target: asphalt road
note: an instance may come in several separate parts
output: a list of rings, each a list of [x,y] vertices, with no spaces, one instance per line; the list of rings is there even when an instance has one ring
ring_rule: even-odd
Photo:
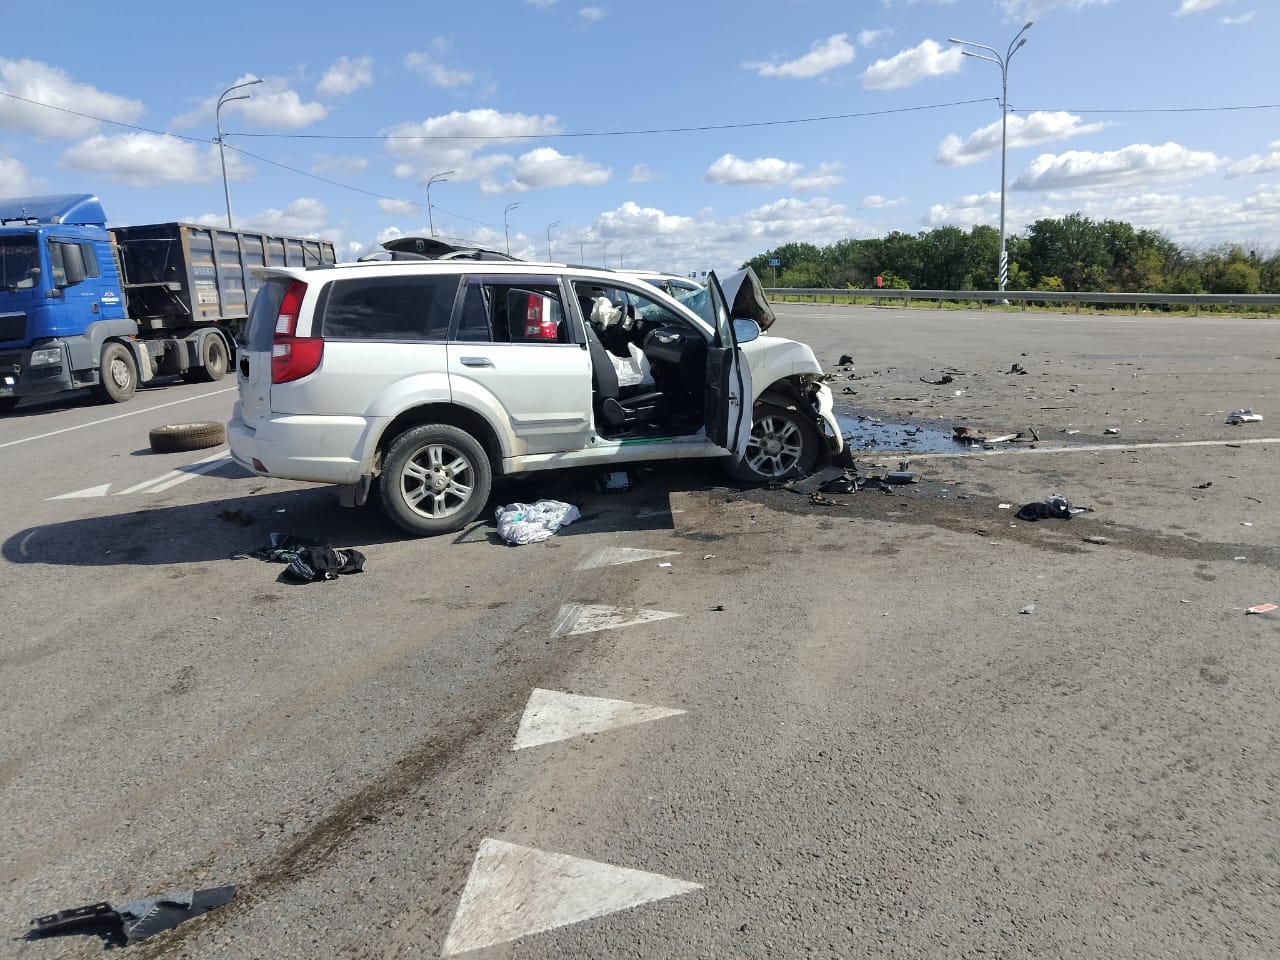
[[[1272,407],[1280,349],[1276,321],[780,306],[776,332],[814,344],[853,432],[877,417],[921,432],[857,456],[864,477],[907,464],[921,483],[812,501],[785,490],[736,490],[708,464],[645,469],[631,493],[605,496],[578,474],[504,487],[502,500],[555,496],[579,504],[585,517],[542,545],[501,547],[484,524],[462,536],[406,541],[374,511],[340,511],[326,489],[247,477],[212,451],[156,456],[145,432],[160,423],[226,418],[233,397],[224,383],[149,390],[118,408],[74,398],[0,419],[4,596],[0,762],[0,955],[38,959],[98,956],[102,941],[85,935],[19,942],[32,916],[103,899],[116,904],[165,890],[238,884],[233,903],[129,950],[139,957],[920,957],[1273,957],[1280,946],[1280,845],[1277,838],[1280,618],[1244,609],[1279,597],[1280,409]],[[362,549],[367,572],[305,587],[277,582],[278,565],[232,557],[263,545],[275,530]],[[924,450],[958,423],[1041,438],[941,456]],[[1093,510],[1066,521],[1017,522],[1012,511],[1055,492]],[[1246,406],[1265,421],[1228,427],[1225,414]]]

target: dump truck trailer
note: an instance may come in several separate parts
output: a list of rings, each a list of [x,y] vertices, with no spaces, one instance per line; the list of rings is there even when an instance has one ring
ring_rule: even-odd
[[[84,194],[0,199],[0,413],[10,412],[23,397],[39,397],[87,387],[103,402],[125,402],[133,396],[138,384],[169,376],[211,381],[221,379],[232,368],[236,342],[259,284],[253,269],[274,266],[311,266],[336,262],[331,242],[220,229],[180,222],[107,228],[102,204],[96,196]]]

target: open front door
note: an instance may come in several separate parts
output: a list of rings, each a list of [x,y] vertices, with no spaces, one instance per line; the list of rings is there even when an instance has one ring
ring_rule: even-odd
[[[708,350],[706,373],[706,394],[704,406],[705,427],[708,438],[740,459],[744,456],[752,425],[751,414],[752,387],[750,370],[739,348],[730,311],[722,287],[713,271],[707,281],[711,309],[715,322],[715,339]]]

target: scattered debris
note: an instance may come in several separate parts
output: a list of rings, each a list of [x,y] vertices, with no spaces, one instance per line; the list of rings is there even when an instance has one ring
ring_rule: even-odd
[[[1104,536],[1096,535],[1092,535],[1081,538],[1084,542],[1096,545],[1104,545],[1110,542],[1110,539]]]
[[[288,564],[278,579],[282,581],[304,583],[333,580],[342,575],[363,572],[366,556],[359,551],[349,548],[336,549],[329,545],[287,533],[271,532],[269,544],[246,554],[238,554],[237,558],[250,557],[265,561]]]
[[[886,483],[901,485],[918,483],[920,479],[919,475],[913,472],[907,471],[892,471],[885,474],[884,479]]]
[[[853,358],[847,354],[842,354],[839,359],[837,365],[840,366],[848,366],[852,367],[854,364]]]
[[[944,374],[940,379],[932,380],[925,377],[920,377],[921,382],[933,385],[944,385],[953,383],[955,378],[949,374]]]
[[[710,609],[714,612],[722,612],[726,609],[723,604],[719,604]]]
[[[630,470],[615,470],[613,471],[601,471],[596,474],[596,487],[598,492],[608,494],[627,492],[633,487],[635,481]]]
[[[142,899],[119,906],[104,902],[61,911],[34,919],[25,939],[30,940],[74,934],[96,935],[102,938],[107,948],[123,946],[143,940],[227,903],[236,896],[236,886],[225,886],[201,890],[173,891],[160,896]]]
[[[241,526],[245,526],[252,525],[255,521],[253,516],[239,509],[233,510],[224,510],[219,512],[217,516],[220,520],[230,523],[235,523]]]
[[[999,509],[1012,509],[1012,503],[999,503],[998,506]]]
[[[832,500],[819,491],[815,491],[810,496],[810,504],[821,506],[835,506],[839,505],[836,501]]]
[[[1007,374],[1026,375],[1028,371],[1024,368],[1022,364],[1015,362],[1006,373]]]
[[[838,479],[846,477],[846,469],[836,466],[828,466],[806,477],[785,482],[782,487],[795,493],[803,495],[811,495],[823,489],[826,484]]]
[[[1072,435],[1079,434],[1081,431],[1078,429],[1064,429],[1062,432],[1068,435]]]
[[[1104,429],[1104,433],[1110,435],[1118,435],[1121,431],[1117,428],[1113,427],[1109,427]]]
[[[513,545],[540,542],[550,538],[560,527],[576,521],[582,515],[576,506],[556,500],[539,500],[532,504],[514,503],[500,507],[496,510],[497,531],[502,540]]]
[[[1035,604],[1027,604],[1020,609],[1020,614],[1029,615],[1033,613],[1035,609]]]
[[[670,562],[661,562],[656,565],[660,568],[669,568],[674,565]]]
[[[855,478],[851,478],[847,474],[831,480],[825,484],[820,488],[820,492],[824,493],[847,494],[856,492],[857,488],[857,483]]]
[[[1013,433],[998,433],[994,431],[966,426],[953,426],[953,439],[957,442],[973,444],[981,443],[986,444],[991,444],[1011,441],[1021,438],[1022,434],[1017,432]]]
[[[1246,615],[1255,614],[1264,614],[1278,609],[1277,604],[1273,603],[1264,603],[1246,609]]]
[[[1252,410],[1247,408],[1231,412],[1226,419],[1226,423],[1230,425],[1237,425],[1250,422],[1259,422],[1263,420],[1263,416],[1259,414],[1255,414]]]
[[[1038,442],[1040,441],[1040,437],[1038,433],[1034,427],[1029,426],[1028,429],[1034,441]]]
[[[1195,489],[1207,489],[1213,485],[1212,481],[1207,481],[1197,485]]]

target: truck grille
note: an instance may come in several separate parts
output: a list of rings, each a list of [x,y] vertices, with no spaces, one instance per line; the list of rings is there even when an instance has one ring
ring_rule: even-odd
[[[27,326],[27,315],[23,313],[2,313],[0,317],[0,342],[18,341],[25,343]]]

